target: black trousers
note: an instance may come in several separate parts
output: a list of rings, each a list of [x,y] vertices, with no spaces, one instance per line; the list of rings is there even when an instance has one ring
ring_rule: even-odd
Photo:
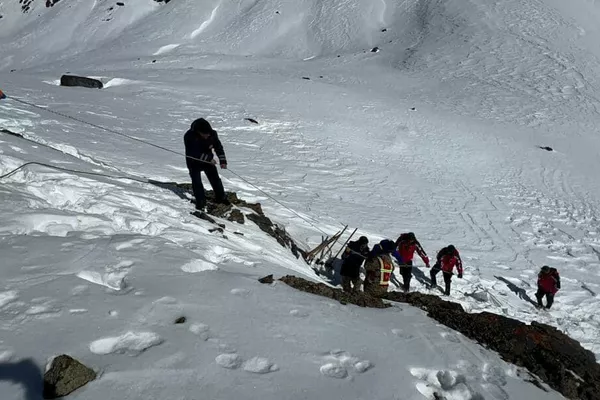
[[[449,296],[450,292],[452,273],[444,272],[443,271],[443,276],[445,285],[445,289],[444,294]],[[432,286],[437,286],[437,282],[436,275],[442,270],[438,267],[436,265],[431,269],[430,274],[431,282]]]
[[[193,166],[189,171],[192,182],[193,191],[196,202],[196,209],[204,208],[206,205],[206,198],[202,181],[201,173],[204,172],[212,188],[215,193],[215,197],[217,202],[221,201],[225,199],[225,194],[223,184],[219,176],[217,168],[215,165],[208,164]]]
[[[554,299],[554,294],[552,293],[546,292],[544,291],[540,288],[539,287],[536,293],[536,296],[538,304],[540,307],[544,307],[542,301],[542,300],[545,295],[547,304],[546,304],[545,308],[550,309],[553,303]]]
[[[407,263],[399,266],[399,271],[403,279],[403,290],[404,292],[408,292],[410,288],[410,284],[412,277],[412,267],[413,269],[412,260]]]

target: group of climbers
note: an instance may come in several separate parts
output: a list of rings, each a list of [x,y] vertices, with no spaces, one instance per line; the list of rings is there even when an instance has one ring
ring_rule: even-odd
[[[365,274],[364,287],[365,293],[380,297],[387,292],[395,267],[395,260],[403,280],[403,292],[409,292],[413,269],[413,260],[415,251],[429,269],[429,258],[413,232],[401,234],[395,242],[386,238],[369,250],[368,239],[363,236],[357,241],[349,243],[342,255],[343,262],[340,273],[342,280],[342,286],[345,291],[360,291],[360,269],[364,261]],[[458,277],[462,278],[463,271],[461,258],[455,247],[451,245],[439,251],[436,263],[430,273],[432,287],[436,287],[436,276],[439,272],[443,272],[446,287],[444,293],[449,296],[451,279],[455,267],[458,273]]]
[[[408,293],[413,270],[413,260],[415,252],[421,257],[426,267],[430,268],[429,258],[413,232],[401,234],[395,243],[387,238],[381,241],[369,251],[368,238],[364,236],[360,237],[358,241],[350,242],[342,255],[343,262],[340,272],[343,290],[348,292],[360,290],[360,269],[363,263],[365,271],[364,292],[376,297],[383,297],[387,292],[395,267],[393,259],[395,259],[403,280],[402,290]],[[463,278],[463,269],[461,257],[455,246],[450,245],[443,248],[437,253],[436,262],[431,269],[430,274],[431,283],[429,288],[437,288],[437,275],[442,272],[445,286],[443,292],[446,296],[450,295],[451,284],[455,268],[458,279]],[[538,306],[548,309],[552,306],[556,292],[561,288],[559,272],[554,268],[543,266],[538,276],[538,290],[536,294]],[[546,307],[541,301],[546,297]]]
[[[403,281],[403,290],[408,293],[413,271],[413,260],[415,252],[420,256],[427,268],[430,268],[429,258],[413,232],[402,233],[395,242],[387,239],[382,241],[369,250],[368,239],[363,236],[358,241],[350,242],[342,255],[343,261],[341,272],[343,290],[348,291],[360,291],[360,268],[365,260],[366,278],[364,282],[364,291],[376,295],[381,295],[387,291],[394,269],[393,257],[397,262]],[[215,193],[216,202],[228,204],[220,177],[216,165],[220,164],[221,168],[228,168],[224,149],[217,133],[205,119],[201,118],[194,121],[184,136],[186,155],[186,163],[191,177],[194,196],[197,210],[203,211],[206,205],[206,199],[202,182],[201,173],[205,173]],[[459,254],[455,247],[451,245],[439,251],[436,263],[432,269],[430,275],[433,287],[436,287],[436,275],[442,270],[444,278],[446,295],[450,294],[451,279],[455,266],[458,272],[458,277],[462,278],[462,262]]]

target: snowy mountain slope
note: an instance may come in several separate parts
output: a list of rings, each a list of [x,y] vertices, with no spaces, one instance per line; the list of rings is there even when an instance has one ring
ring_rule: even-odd
[[[63,0],[48,10],[36,2],[34,11],[24,16],[13,3],[2,2],[0,87],[6,94],[181,151],[183,133],[194,117],[207,116],[222,136],[233,170],[306,217],[321,229],[333,233],[345,222],[374,240],[409,230],[416,232],[430,256],[449,242],[460,248],[466,263],[465,280],[455,280],[452,298],[472,311],[487,310],[529,321],[534,319],[557,326],[599,355],[600,321],[596,312],[600,287],[599,209],[597,111],[598,33],[592,19],[598,10],[594,2],[484,2],[480,1],[332,2],[173,2],[163,5],[134,0],[107,13],[110,4]],[[26,240],[21,234],[41,235],[49,244],[73,230],[78,249],[128,233],[162,251],[179,266],[196,258],[215,265],[230,265],[206,244],[206,230],[188,215],[190,205],[156,189],[129,182],[81,183],[79,179],[36,169],[3,185],[3,198],[10,196],[2,214],[2,240]],[[0,125],[77,156],[69,161],[79,166],[166,180],[188,180],[182,158],[9,100],[0,101]],[[132,243],[133,268],[93,251],[84,264],[92,281],[118,287],[123,272],[133,280],[142,265],[152,265],[141,286],[157,287],[143,303],[192,291],[183,278],[168,289],[151,280],[152,273],[162,276],[161,267]],[[253,237],[218,243],[225,253],[256,263],[251,277],[279,271],[281,258],[287,269],[312,274],[306,265]],[[226,186],[247,199],[261,201],[269,216],[284,224],[299,242],[315,245],[322,233],[233,175],[223,172]],[[560,269],[564,284],[552,311],[540,314],[526,299],[533,298],[537,269],[546,262]],[[54,82],[66,71],[102,77],[109,84],[101,91],[57,87]],[[1,172],[33,157],[61,161],[61,156],[30,149],[20,156],[3,135]],[[21,258],[11,252],[9,268],[15,275],[4,299],[25,286]],[[138,309],[134,291],[114,298],[115,306]],[[305,328],[338,337],[345,320],[330,328],[316,323]],[[80,271],[46,266],[50,275],[72,279]],[[90,339],[73,335],[62,343],[78,342],[84,357]],[[26,304],[6,313],[19,316],[7,329],[18,327]],[[250,273],[241,265],[219,283]],[[456,360],[453,355],[433,363],[447,369]],[[123,334],[127,328],[113,330],[100,328],[99,336]],[[69,265],[83,255],[77,250],[61,262]],[[66,322],[66,298],[56,300]],[[39,360],[49,355],[47,349],[29,353]],[[375,381],[357,382],[350,385],[378,387]],[[92,295],[90,301],[105,302],[103,292]],[[214,365],[211,356],[192,367]],[[29,346],[13,345],[19,357]],[[419,274],[413,288],[425,290]],[[125,361],[118,361],[124,370],[136,371]],[[520,390],[510,391],[510,398],[522,398]],[[364,332],[373,328],[353,319]],[[259,126],[244,121],[245,117],[257,118]],[[203,293],[188,302],[203,303]],[[254,326],[252,338],[265,335]],[[35,341],[38,336],[34,329],[26,340]],[[410,376],[399,384],[413,387]],[[553,146],[554,152],[540,150],[539,146]],[[357,347],[371,341],[355,338]],[[359,311],[363,322],[372,313]],[[263,316],[260,307],[247,312]],[[483,397],[507,398],[495,393]],[[389,326],[377,318],[376,326]],[[84,239],[91,233],[101,238]]]
[[[359,309],[297,292],[278,283],[273,286],[259,284],[254,277],[287,267],[297,274],[308,273],[301,263],[255,228],[227,224],[227,229],[242,231],[244,237],[228,234],[229,240],[209,233],[205,223],[185,214],[182,202],[173,194],[146,185],[100,178],[96,180],[37,167],[16,174],[2,189],[4,221],[1,233],[4,281],[0,297],[2,340],[0,351],[3,364],[29,356],[42,365],[46,359],[65,351],[102,372],[99,379],[71,397],[86,399],[196,398],[199,393],[210,398],[255,398],[258,392],[263,398],[313,398],[328,397],[421,398],[435,392],[453,398],[510,398],[525,395],[535,398],[562,398],[522,381],[528,376],[465,338],[431,322],[423,313],[410,307],[379,311]],[[14,137],[2,135],[3,168],[23,159],[39,159],[69,168],[88,170],[87,163]],[[9,400],[22,398],[25,388],[0,379],[0,387]],[[173,321],[182,314],[187,320],[186,325],[173,325]]]

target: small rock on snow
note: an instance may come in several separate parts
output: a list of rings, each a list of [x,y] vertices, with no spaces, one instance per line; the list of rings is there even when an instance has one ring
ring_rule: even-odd
[[[186,321],[187,320],[185,316],[180,316],[182,317],[178,317],[174,322],[176,324],[184,324]]]
[[[67,355],[60,355],[53,360],[49,369],[44,375],[44,382],[43,397],[46,399],[52,399],[65,396],[85,385],[96,378],[96,373],[92,370],[71,357]]]
[[[266,284],[272,284],[274,281],[273,274],[269,275],[259,279],[258,281],[261,283]]]

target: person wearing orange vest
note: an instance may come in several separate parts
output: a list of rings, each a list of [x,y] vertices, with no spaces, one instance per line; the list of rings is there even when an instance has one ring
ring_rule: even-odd
[[[442,270],[445,284],[444,294],[448,296],[450,295],[451,280],[452,278],[454,267],[456,267],[458,274],[458,278],[462,280],[463,272],[462,261],[459,252],[453,245],[449,245],[438,252],[436,259],[438,260],[430,272],[431,283],[433,288],[437,287],[436,275]]]
[[[394,270],[394,265],[390,254],[395,250],[395,243],[390,240],[383,240],[373,248],[365,264],[366,277],[364,283],[364,293],[376,297],[383,297],[387,293],[393,270]]]

